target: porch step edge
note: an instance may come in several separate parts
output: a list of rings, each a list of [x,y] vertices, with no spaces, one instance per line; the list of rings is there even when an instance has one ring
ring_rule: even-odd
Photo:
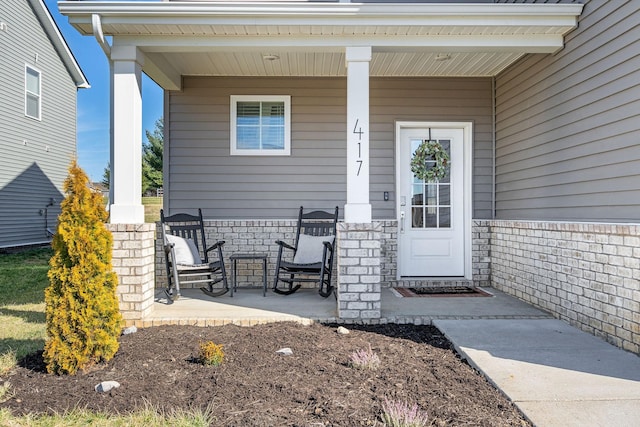
[[[126,320],[125,326],[135,326],[139,328],[145,328],[169,325],[187,325],[205,327],[223,326],[229,324],[246,327],[277,322],[293,322],[302,324],[307,326],[316,323],[324,324],[357,325],[408,324],[415,325],[433,325],[433,320],[463,320],[486,319],[548,319],[554,316],[542,314],[540,315],[441,315],[419,316],[393,316],[374,319],[342,319],[334,317],[326,318],[310,318],[288,319],[280,318],[258,319],[180,318],[165,318]]]

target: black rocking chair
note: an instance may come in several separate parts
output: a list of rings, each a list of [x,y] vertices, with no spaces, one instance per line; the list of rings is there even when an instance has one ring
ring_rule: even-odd
[[[297,282],[318,282],[320,295],[326,298],[333,292],[334,288],[331,283],[332,277],[338,207],[335,208],[335,212],[316,211],[305,213],[303,207],[300,207],[295,242],[293,246],[280,240],[276,241],[279,246],[273,289],[277,294],[288,295],[294,293],[300,288],[302,284],[293,284]],[[293,257],[290,261],[283,260],[283,254],[285,249],[292,251]],[[285,285],[280,287],[282,281]]]
[[[218,241],[209,248],[206,244],[202,213],[199,208],[197,216],[184,213],[178,213],[167,217],[161,209],[161,227],[167,272],[168,286],[165,292],[170,302],[180,298],[180,286],[187,284],[207,284],[199,288],[206,294],[213,297],[221,296],[229,290],[222,249],[225,241]],[[215,260],[210,259],[209,255],[210,251],[216,251]]]

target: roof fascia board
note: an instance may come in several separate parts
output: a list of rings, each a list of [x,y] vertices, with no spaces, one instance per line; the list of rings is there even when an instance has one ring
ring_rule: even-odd
[[[320,15],[334,16],[338,15],[365,16],[369,15],[396,16],[406,15],[411,16],[418,14],[449,16],[501,16],[510,17],[525,15],[558,16],[562,15],[575,17],[581,13],[583,4],[523,4],[423,3],[318,3],[308,2],[295,5],[275,2],[244,3],[224,2],[189,3],[173,2],[155,2],[151,3],[128,1],[113,2],[93,1],[63,1],[58,3],[62,14],[77,13],[99,13],[103,15],[124,15],[149,16],[169,14],[173,16],[184,15],[193,15],[200,16],[204,14],[219,15]]]
[[[482,26],[486,27],[503,26],[513,27],[522,26],[557,27],[573,28],[576,23],[576,17],[560,16],[515,16],[507,17],[485,16],[391,16],[385,17],[377,16],[373,17],[351,16],[248,16],[223,16],[219,15],[203,16],[173,16],[169,15],[149,17],[145,16],[117,16],[98,13],[102,18],[103,25],[115,24],[167,25],[201,25],[205,26],[220,25],[265,26],[344,26],[357,26],[361,27],[372,26],[454,26],[463,27]],[[69,15],[70,22],[77,23],[88,22],[83,16]]]
[[[550,34],[546,35],[521,35],[487,36],[476,35],[462,36],[412,36],[396,37],[390,36],[296,37],[289,36],[275,37],[247,36],[240,37],[228,36],[218,36],[214,38],[183,36],[114,36],[114,44],[136,45],[146,52],[185,52],[238,51],[242,50],[253,51],[257,48],[279,48],[291,50],[326,52],[344,52],[345,46],[373,46],[374,52],[393,51],[414,51],[427,50],[431,52],[439,50],[450,52],[472,52],[477,50],[484,52],[506,52],[553,53],[564,46],[562,35]]]
[[[77,88],[89,88],[90,86],[84,74],[56,24],[43,1],[44,0],[30,0],[30,3],[41,24],[66,67]]]
[[[121,23],[136,24],[245,25],[337,25],[341,23],[351,25],[403,25],[492,26],[496,25],[523,26],[549,25],[574,27],[582,10],[583,4],[424,4],[408,3],[404,4],[390,3],[307,3],[294,5],[285,3],[192,3],[170,2],[153,3],[127,2],[65,1],[59,3],[60,12],[69,17],[72,23],[84,23],[94,13],[101,14],[104,25]]]

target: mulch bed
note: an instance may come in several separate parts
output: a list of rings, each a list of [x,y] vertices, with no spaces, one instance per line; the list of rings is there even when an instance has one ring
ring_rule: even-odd
[[[113,413],[126,413],[149,403],[163,410],[209,406],[217,426],[380,426],[383,399],[415,403],[427,413],[433,425],[462,426],[529,426],[518,409],[484,378],[456,355],[450,344],[436,328],[430,326],[396,325],[348,326],[349,334],[341,335],[336,332],[337,325],[319,325],[305,326],[293,323],[274,323],[250,327],[228,325],[220,327],[166,326],[149,328],[121,337],[120,350],[111,361],[74,376],[58,376],[45,373],[41,352],[31,355],[20,362],[20,366],[0,381],[9,381],[15,393],[14,397],[0,406],[10,408],[14,414],[63,412],[76,406]],[[207,341],[223,344],[226,360],[219,367],[205,366],[197,362],[199,343]],[[370,348],[379,356],[382,365],[376,370],[356,369],[350,365],[350,354]],[[97,383],[109,380],[118,381],[122,386],[106,393],[93,391]],[[292,348],[293,356],[283,356],[275,353],[282,347]]]

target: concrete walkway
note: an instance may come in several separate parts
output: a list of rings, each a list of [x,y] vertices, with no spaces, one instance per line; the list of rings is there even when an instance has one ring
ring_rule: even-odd
[[[617,348],[589,334],[580,331],[527,304],[490,288],[491,297],[457,297],[401,298],[394,290],[382,289],[382,322],[435,324],[455,346],[458,352],[508,396],[536,427],[623,427],[640,426],[640,357]],[[252,324],[274,321],[333,322],[337,321],[336,300],[332,297],[323,299],[314,290],[302,290],[290,296],[277,295],[270,292],[263,298],[261,289],[239,289],[231,299],[228,295],[212,299],[197,291],[184,291],[183,298],[168,306],[159,292],[153,315],[148,320],[150,324],[170,323],[216,325],[227,323]]]
[[[534,425],[541,427],[596,427],[624,427],[640,426],[640,357],[617,348],[591,335],[576,329],[561,321],[553,319],[477,319],[473,320],[435,320],[434,324],[453,342],[458,352],[508,396]]]

